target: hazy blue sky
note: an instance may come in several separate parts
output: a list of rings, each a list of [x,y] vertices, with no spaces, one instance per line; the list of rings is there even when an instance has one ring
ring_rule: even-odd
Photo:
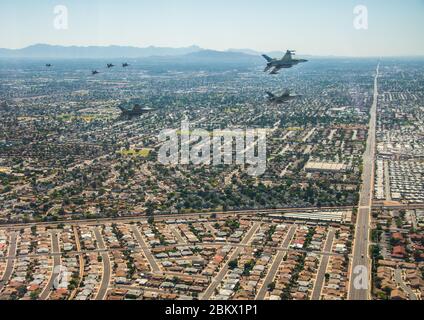
[[[193,45],[220,50],[231,48],[248,48],[264,51],[297,49],[299,53],[312,54],[362,56],[389,55],[424,55],[424,0],[232,0],[0,0],[0,48],[19,48],[38,43],[65,45],[127,45],[143,47],[152,45],[177,47]],[[354,7],[362,4],[367,6],[369,11],[369,30],[357,30],[353,27]],[[53,9],[57,5],[66,5],[68,9],[69,30],[57,30],[53,27],[54,15]]]

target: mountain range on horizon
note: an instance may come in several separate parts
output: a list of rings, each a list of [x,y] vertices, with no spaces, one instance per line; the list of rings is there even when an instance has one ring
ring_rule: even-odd
[[[186,47],[175,48],[171,47],[158,47],[152,46],[146,47],[120,46],[63,46],[43,44],[36,44],[20,49],[10,49],[0,48],[0,58],[38,58],[61,59],[97,59],[102,58],[106,59],[121,58],[130,58],[134,59],[138,58],[182,56],[194,54],[198,57],[203,55],[212,56],[220,56],[228,58],[238,56],[244,56],[244,58],[248,58],[252,56],[258,56],[263,53],[248,49],[230,49],[223,51],[205,49],[195,45]],[[278,52],[267,52],[266,54],[273,56],[281,56],[285,53],[282,51]]]
[[[262,52],[246,48],[244,49],[236,49],[232,48],[224,51],[206,49],[196,45],[176,48],[172,47],[163,47],[151,46],[145,47],[123,46],[112,45],[108,46],[65,46],[45,44],[37,44],[19,49],[14,49],[0,48],[0,58],[54,59],[143,59],[147,58],[174,59],[192,58],[196,59],[233,60],[237,59],[247,61],[259,59],[262,54],[266,54],[272,57],[279,58],[284,56],[286,49],[280,51]],[[356,58],[352,56],[322,55],[313,55],[298,53],[301,58]],[[402,56],[406,58],[423,58],[424,56]],[[370,56],[369,58],[379,58]],[[366,58],[368,57],[356,57],[359,58]]]

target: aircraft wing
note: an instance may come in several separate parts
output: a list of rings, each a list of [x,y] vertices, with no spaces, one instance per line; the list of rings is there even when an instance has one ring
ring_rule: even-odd
[[[274,98],[275,97],[274,94],[270,93],[272,92],[266,91],[266,95],[267,94],[269,98]]]
[[[278,66],[274,67],[274,68],[271,72],[270,74],[278,74],[278,71],[282,69],[284,67],[280,66]]]
[[[274,60],[272,58],[264,54],[264,55],[261,56],[263,57],[268,61],[266,62],[271,62]]]
[[[125,109],[123,105],[119,105],[117,106],[124,114],[127,110],[126,107]]]

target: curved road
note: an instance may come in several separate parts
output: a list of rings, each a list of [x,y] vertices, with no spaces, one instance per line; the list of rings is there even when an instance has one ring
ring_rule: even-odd
[[[10,243],[8,251],[8,255],[6,268],[2,278],[1,277],[0,286],[0,292],[4,287],[5,285],[9,280],[12,274],[14,266],[15,258],[16,258],[17,246],[18,233],[16,232],[12,232],[10,236]]]
[[[396,269],[394,275],[395,280],[398,286],[406,293],[407,293],[409,300],[418,300],[416,295],[410,287],[405,284],[402,277],[402,270],[400,269]]]
[[[95,299],[96,300],[105,300],[107,293],[110,281],[111,275],[111,265],[110,258],[108,252],[103,252],[101,253],[103,264],[103,268],[102,281],[99,290]],[[97,243],[99,249],[104,250],[106,249],[106,247],[102,236],[100,231],[98,227],[97,227],[93,229]]]
[[[41,293],[39,298],[42,300],[47,300],[50,295],[51,291],[53,288],[55,279],[59,276],[61,261],[60,249],[59,240],[59,232],[57,231],[52,231],[51,236],[52,251],[53,257],[53,267],[51,275],[49,280],[47,284]]]

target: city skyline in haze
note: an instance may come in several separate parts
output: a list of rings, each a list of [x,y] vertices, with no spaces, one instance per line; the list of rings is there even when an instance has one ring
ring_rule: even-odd
[[[318,1],[310,0],[288,1],[269,0],[265,2],[257,0],[233,0],[229,1],[219,0],[212,1],[206,0],[162,0],[148,1],[124,0],[120,1],[47,0],[37,2],[26,0],[3,0],[0,6],[0,29],[9,31],[0,33],[0,48],[17,49],[40,43],[65,46],[108,46],[112,45],[140,47],[186,47],[194,45],[207,49],[217,50],[238,49],[251,49],[259,52],[282,51],[288,49],[295,49],[301,54],[339,56],[424,56],[424,44],[421,33],[424,28],[424,0],[397,1],[361,0],[347,0],[343,1],[331,0]],[[356,29],[354,20],[359,16],[354,11],[359,6],[367,9],[367,29]],[[55,23],[60,13],[54,11],[57,6],[65,6],[67,13],[67,26],[64,30],[55,28]]]

